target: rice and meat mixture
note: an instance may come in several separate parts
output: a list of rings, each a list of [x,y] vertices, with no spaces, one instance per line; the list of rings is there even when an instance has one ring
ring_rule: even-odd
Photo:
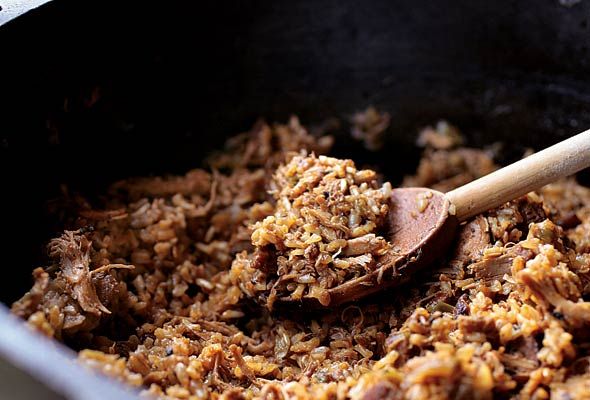
[[[313,296],[328,304],[324,289],[372,269],[389,245],[381,233],[390,187],[372,171],[357,169],[352,162],[326,157],[334,138],[310,135],[295,117],[285,125],[256,124],[251,131],[230,140],[225,149],[208,159],[209,169],[196,169],[183,176],[133,179],[115,183],[103,202],[93,204],[74,194],[64,200],[63,233],[48,243],[48,266],[33,270],[34,286],[11,309],[31,326],[79,351],[80,361],[153,395],[173,399],[349,399],[353,400],[402,399],[585,399],[590,391],[590,191],[570,178],[477,216],[462,226],[445,259],[423,272],[404,287],[361,302],[330,308],[324,312],[271,313],[273,298]],[[405,178],[405,184],[434,186],[446,190],[496,169],[491,153],[459,146],[460,136],[444,122],[423,132],[419,143],[426,147],[416,175]]]
[[[331,300],[328,289],[378,268],[378,259],[391,248],[385,238],[376,234],[383,225],[389,209],[388,205],[391,194],[391,183],[378,185],[376,172],[369,170],[357,170],[352,160],[340,160],[324,156],[308,155],[304,154],[293,157],[287,164],[279,167],[269,183],[269,192],[274,196],[274,214],[253,225],[251,238],[256,250],[248,256],[247,251],[237,255],[231,270],[232,282],[237,285],[249,296],[257,299],[271,309],[277,297],[296,301],[306,297],[316,299],[324,306],[328,306]]]

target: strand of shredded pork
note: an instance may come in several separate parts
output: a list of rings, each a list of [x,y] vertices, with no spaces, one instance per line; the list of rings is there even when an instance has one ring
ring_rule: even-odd
[[[334,261],[357,256],[344,253],[354,239],[379,232],[373,228],[352,233],[372,220],[378,228],[385,204],[377,200],[375,211],[353,215],[349,204],[343,213],[348,220],[335,221],[332,206],[320,206],[332,195],[381,197],[375,175],[357,170],[350,162],[299,154],[326,154],[333,139],[311,136],[294,117],[285,125],[257,124],[251,131],[234,139],[208,163],[221,173],[198,169],[181,176],[126,180],[113,185],[106,203],[94,208],[80,199],[65,199],[71,214],[65,215],[64,233],[50,243],[48,267],[35,269],[33,288],[13,305],[13,311],[42,332],[79,350],[82,362],[157,396],[173,399],[472,399],[510,398],[531,399],[586,399],[590,389],[590,303],[588,299],[590,276],[590,190],[568,179],[476,217],[462,227],[445,261],[416,277],[409,285],[384,296],[314,314],[276,316],[247,300],[250,295],[269,295],[273,287],[278,295],[309,295],[313,289],[312,278],[301,283],[285,278],[301,262],[315,281],[340,270]],[[497,168],[487,152],[459,147],[447,124],[439,124],[421,137],[427,147],[416,176],[406,178],[408,184],[436,187],[446,190]],[[284,271],[266,271],[258,289],[239,283],[241,274],[256,274],[257,268],[238,267],[256,253],[256,245],[284,259]],[[327,173],[322,172],[304,200],[294,189],[310,169],[322,168],[345,166],[346,190],[334,187],[327,197],[311,195],[322,191]],[[297,199],[302,201],[299,211],[318,209],[330,215],[310,213],[287,224],[286,233],[280,218],[287,218]],[[316,261],[332,259],[325,270],[315,268]],[[313,246],[300,248],[315,234]],[[307,217],[314,228],[306,235]],[[288,238],[299,246],[282,246]],[[352,265],[353,275],[365,271]],[[359,195],[352,193],[352,185],[359,187]],[[376,257],[380,249],[367,252]]]

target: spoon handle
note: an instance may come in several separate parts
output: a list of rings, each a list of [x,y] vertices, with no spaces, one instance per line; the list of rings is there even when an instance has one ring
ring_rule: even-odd
[[[590,129],[579,134],[485,176],[465,185],[446,193],[447,198],[455,208],[455,214],[459,221],[463,221],[482,212],[498,206],[563,177],[570,175],[590,166]]]

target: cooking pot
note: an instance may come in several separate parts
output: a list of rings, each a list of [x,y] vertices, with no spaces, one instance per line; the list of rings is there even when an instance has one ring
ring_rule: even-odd
[[[415,169],[420,154],[414,143],[418,128],[444,118],[462,129],[470,147],[502,142],[499,162],[510,162],[521,156],[525,148],[541,148],[590,127],[590,2],[517,0],[360,1],[340,0],[175,2],[54,0],[0,27],[0,151],[3,221],[1,301],[8,306],[30,288],[32,268],[44,264],[44,244],[60,229],[47,211],[65,183],[70,190],[88,194],[100,192],[110,181],[136,175],[179,173],[200,165],[203,158],[231,135],[248,129],[260,116],[270,121],[284,121],[293,113],[307,126],[316,126],[332,116],[341,120],[334,154],[377,166],[394,182]],[[0,351],[6,368],[34,378],[30,387],[50,386],[55,396],[89,398],[81,389],[100,395],[119,388],[106,379],[74,367],[65,360],[72,356],[63,346],[40,339],[15,322],[4,308],[0,311],[0,333]],[[351,114],[372,104],[392,115],[383,150],[368,153],[349,137],[347,124]],[[75,388],[68,376],[75,376],[86,384]],[[0,0],[1,13],[9,9]]]

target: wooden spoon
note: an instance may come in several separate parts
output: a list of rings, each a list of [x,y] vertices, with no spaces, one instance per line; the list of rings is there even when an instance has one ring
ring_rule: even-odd
[[[478,214],[501,205],[563,177],[570,175],[590,166],[590,130],[588,130],[445,194],[431,189],[423,188],[401,188],[393,190],[391,208],[388,218],[391,229],[389,239],[394,245],[394,249],[382,257],[376,270],[368,274],[346,282],[329,290],[330,296],[330,307],[362,298],[373,293],[402,284],[410,280],[416,271],[430,264],[444,254],[453,240],[458,224]],[[286,297],[279,299],[279,303],[294,303],[314,307],[322,307],[317,299],[305,298],[301,301],[294,301]]]

